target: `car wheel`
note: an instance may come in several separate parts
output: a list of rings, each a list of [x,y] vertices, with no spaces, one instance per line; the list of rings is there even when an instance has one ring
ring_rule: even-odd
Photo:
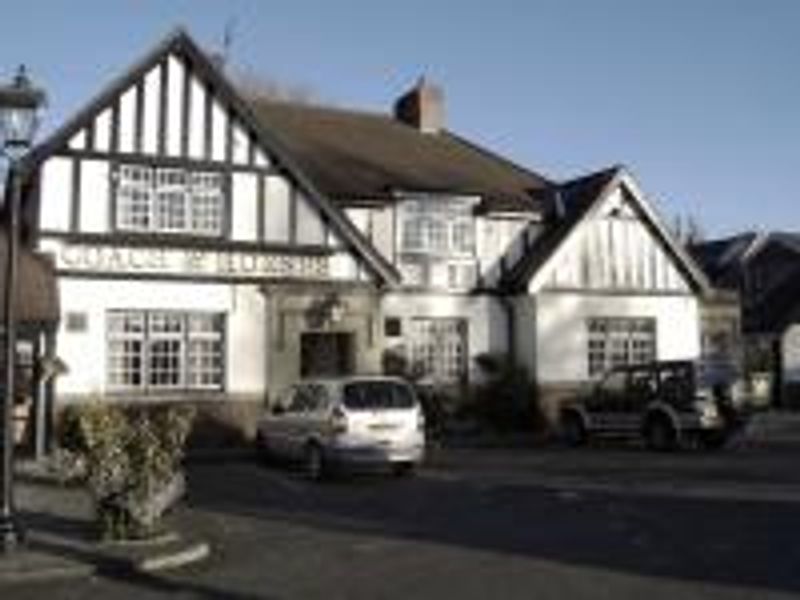
[[[580,446],[585,444],[587,440],[587,434],[582,420],[575,412],[568,412],[562,416],[561,423],[561,431],[564,442],[568,445],[574,447]]]
[[[391,468],[392,474],[396,477],[404,477],[412,475],[414,473],[415,467],[414,463],[410,462],[401,462],[392,464]]]
[[[306,448],[305,455],[305,473],[308,478],[313,481],[320,481],[324,479],[326,475],[326,468],[323,451],[320,445],[316,443],[309,443]]]
[[[675,449],[677,442],[677,433],[673,425],[665,417],[656,417],[650,419],[645,429],[645,438],[648,448],[657,451],[669,451]]]

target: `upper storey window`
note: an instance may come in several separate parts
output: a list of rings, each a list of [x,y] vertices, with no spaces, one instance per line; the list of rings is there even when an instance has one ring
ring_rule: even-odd
[[[400,206],[399,218],[400,228],[398,240],[400,269],[406,285],[455,289],[469,289],[475,285],[477,269],[476,240],[476,225],[473,209],[476,199],[446,196],[416,196],[404,201]]]
[[[120,230],[151,232],[183,233],[213,236],[222,234],[224,195],[224,175],[220,173],[173,168],[164,168],[139,165],[120,165],[118,172],[118,181],[116,199],[116,227]]]
[[[475,252],[475,227],[471,203],[461,199],[451,199],[432,198],[424,200],[409,200],[403,203],[402,240],[402,252],[432,254],[444,256],[472,256]]]

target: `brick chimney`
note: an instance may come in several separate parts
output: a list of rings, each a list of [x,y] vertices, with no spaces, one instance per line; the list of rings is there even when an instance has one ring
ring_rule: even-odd
[[[415,86],[396,101],[394,107],[394,114],[396,119],[424,133],[434,134],[440,132],[444,127],[445,118],[444,95],[440,87],[427,81],[425,77],[421,77]]]

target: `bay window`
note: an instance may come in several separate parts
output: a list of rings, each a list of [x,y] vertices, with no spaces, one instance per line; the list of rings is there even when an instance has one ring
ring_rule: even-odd
[[[398,240],[401,271],[407,284],[428,286],[466,289],[474,286],[477,270],[475,219],[473,213],[473,201],[468,198],[428,195],[405,200],[400,206],[400,234]]]

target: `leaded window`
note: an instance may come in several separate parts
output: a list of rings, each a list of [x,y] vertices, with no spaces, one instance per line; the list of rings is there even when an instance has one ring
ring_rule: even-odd
[[[656,359],[656,326],[655,319],[649,318],[592,318],[587,321],[587,338],[588,370],[589,376],[596,376],[615,366],[650,362]]]
[[[412,368],[422,374],[423,378],[434,382],[453,383],[464,381],[467,375],[468,347],[468,324],[465,319],[453,318],[413,318],[411,322],[410,341]]]
[[[224,374],[224,316],[216,313],[185,313],[174,311],[145,311],[122,310],[107,312],[108,345],[107,372],[109,388],[116,390],[147,390],[222,389]]]
[[[123,230],[197,234],[202,235],[219,235],[222,231],[224,196],[224,174],[217,172],[193,171],[179,168],[164,168],[141,165],[120,165],[118,172],[116,203],[116,226]]]

